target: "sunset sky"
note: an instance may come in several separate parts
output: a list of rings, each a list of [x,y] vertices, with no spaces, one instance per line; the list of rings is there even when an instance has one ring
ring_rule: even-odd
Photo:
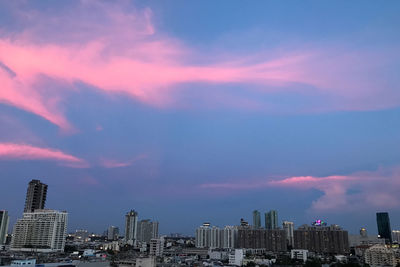
[[[384,210],[390,213],[392,228],[400,228],[400,1],[394,1],[222,1],[150,1],[0,1],[0,209],[9,210],[12,224],[22,215],[27,185],[31,179],[38,179],[49,185],[46,208],[69,211],[69,231],[82,228],[101,233],[110,225],[123,226],[125,213],[131,209],[138,210],[140,219],[158,219],[161,233],[178,232],[193,235],[195,227],[206,221],[219,226],[238,224],[241,217],[251,221],[251,211],[277,209],[280,220],[293,220],[296,226],[318,219],[337,224],[354,233],[364,226],[371,233],[376,233],[375,212]]]

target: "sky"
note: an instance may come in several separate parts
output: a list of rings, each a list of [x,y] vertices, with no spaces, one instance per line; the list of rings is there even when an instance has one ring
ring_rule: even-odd
[[[194,229],[206,221],[218,226],[237,225],[242,217],[251,222],[253,210],[278,210],[279,222],[290,220],[298,226],[320,219],[339,225],[355,234],[363,226],[372,234],[377,233],[375,212],[388,211],[393,229],[400,229],[400,37],[398,33],[400,5],[399,1],[253,1],[244,3],[240,1],[96,1],[92,0],[52,1],[0,1],[0,209],[9,210],[12,225],[22,215],[27,185],[31,179],[38,179],[49,185],[46,208],[69,211],[69,232],[79,228],[101,233],[112,224],[123,229],[125,212],[136,209],[140,218],[160,221],[160,232],[194,235]]]

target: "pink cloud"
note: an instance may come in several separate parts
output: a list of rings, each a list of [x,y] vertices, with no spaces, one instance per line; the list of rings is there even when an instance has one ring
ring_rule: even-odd
[[[114,168],[127,167],[132,165],[138,161],[144,159],[146,159],[148,156],[146,154],[142,154],[130,160],[126,161],[118,161],[118,160],[102,158],[100,161],[100,165],[106,168]]]
[[[216,190],[226,192],[257,190],[265,188],[294,188],[300,190],[306,190],[315,189],[321,191],[323,195],[311,203],[311,210],[319,212],[332,212],[355,211],[362,210],[366,208],[400,208],[400,197],[398,193],[400,186],[400,167],[394,167],[390,168],[381,168],[376,171],[359,172],[348,175],[320,177],[308,176],[290,177],[279,180],[272,180],[268,179],[251,181],[247,180],[242,182],[203,184],[199,187],[204,190]]]
[[[55,149],[37,147],[29,145],[24,144],[4,143],[0,143],[0,159],[15,160],[43,160],[56,161],[61,163],[62,165],[79,168],[84,168],[89,166],[84,160]]]
[[[136,10],[126,1],[119,5],[95,1],[81,1],[78,6],[56,17],[42,16],[37,12],[16,9],[17,18],[29,22],[23,32],[0,35],[0,61],[15,73],[15,77],[0,72],[0,82],[3,86],[0,96],[0,101],[38,115],[65,130],[72,129],[60,106],[61,92],[57,85],[53,86],[52,97],[48,97],[48,93],[39,89],[43,77],[50,77],[53,81],[68,84],[73,90],[76,83],[84,83],[104,92],[127,95],[149,105],[160,107],[181,106],[175,95],[180,93],[175,89],[179,84],[198,83],[229,84],[233,83],[250,84],[263,87],[263,93],[279,90],[295,90],[292,84],[301,83],[341,99],[330,109],[341,110],[356,110],[375,109],[398,106],[400,97],[386,96],[381,91],[388,89],[377,79],[369,74],[375,68],[365,61],[373,59],[375,63],[383,61],[369,52],[343,52],[334,47],[330,48],[312,48],[271,55],[257,55],[251,54],[241,59],[232,54],[226,61],[215,59],[206,64],[198,65],[191,63],[191,58],[204,57],[176,40],[157,32],[152,22],[152,12],[148,9]],[[235,106],[263,105],[236,96],[231,100]],[[216,98],[220,92],[216,91],[209,98]]]

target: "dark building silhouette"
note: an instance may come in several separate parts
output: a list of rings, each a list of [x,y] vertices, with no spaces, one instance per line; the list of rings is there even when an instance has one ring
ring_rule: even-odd
[[[25,205],[24,212],[32,212],[37,209],[44,209],[46,200],[47,192],[48,185],[45,184],[40,182],[40,180],[33,180],[29,182],[29,183],[27,191]]]
[[[349,253],[348,231],[342,230],[338,225],[326,226],[312,226],[304,225],[295,230],[294,231],[294,244],[293,248],[298,249],[305,249],[314,252],[322,254],[345,254]]]
[[[386,242],[391,243],[392,241],[391,229],[389,215],[387,212],[378,212],[376,215],[377,221],[378,233],[381,238],[385,238]]]
[[[276,229],[272,229],[272,230],[249,227],[238,227],[237,241],[235,247],[238,248],[261,249],[265,249],[268,251],[279,252],[287,250],[286,241],[286,235],[284,230]]]

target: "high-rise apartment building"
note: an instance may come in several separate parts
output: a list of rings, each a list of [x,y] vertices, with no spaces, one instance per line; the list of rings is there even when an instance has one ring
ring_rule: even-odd
[[[314,252],[324,254],[347,254],[349,251],[349,243],[348,232],[341,229],[338,225],[324,226],[312,226],[304,225],[295,230],[294,231],[294,249],[305,249]]]
[[[222,248],[227,249],[231,249],[235,248],[235,243],[236,245],[238,227],[236,226],[225,226],[222,230],[222,243],[221,241]]]
[[[286,236],[284,230],[276,229],[263,229],[261,228],[257,229],[249,227],[238,227],[237,241],[235,245],[236,248],[259,249],[264,249],[268,251],[278,252],[287,250],[286,241]]]
[[[209,247],[211,235],[210,227],[210,223],[202,223],[204,224],[196,229],[195,238],[195,243],[197,248],[204,248]]]
[[[119,228],[114,226],[110,226],[109,228],[108,226],[107,233],[107,239],[110,240],[118,240],[119,236]]]
[[[294,244],[294,223],[289,221],[284,221],[282,225],[284,230],[286,234],[286,237],[287,245],[292,248]]]
[[[265,228],[270,230],[273,229],[277,229],[278,227],[278,214],[276,210],[272,210],[266,213],[265,214]]]
[[[159,223],[155,221],[153,223],[151,220],[147,219],[146,220],[142,220],[138,222],[137,239],[140,242],[146,242],[148,245],[150,241],[152,239],[157,239],[158,237],[158,233]]]
[[[9,219],[8,212],[4,210],[0,210],[0,245],[2,245],[6,243],[6,239],[8,231]]]
[[[376,215],[378,231],[380,238],[384,238],[387,243],[391,243],[392,241],[392,236],[390,223],[389,214],[386,212],[377,212]]]
[[[35,210],[35,212],[27,212],[23,214],[23,218],[18,220],[15,225],[13,231],[13,238],[11,244],[11,250],[20,251],[56,252],[63,252],[66,240],[68,213],[54,210]]]
[[[138,213],[134,210],[132,210],[128,212],[125,217],[125,240],[128,244],[132,245],[136,245],[137,238],[138,218]]]
[[[253,227],[256,228],[261,228],[261,216],[259,211],[258,210],[254,210],[253,213]]]
[[[47,190],[48,186],[45,184],[40,182],[40,180],[31,180],[28,185],[25,204],[24,212],[32,212],[37,209],[44,209],[45,207],[45,203],[47,194]]]

